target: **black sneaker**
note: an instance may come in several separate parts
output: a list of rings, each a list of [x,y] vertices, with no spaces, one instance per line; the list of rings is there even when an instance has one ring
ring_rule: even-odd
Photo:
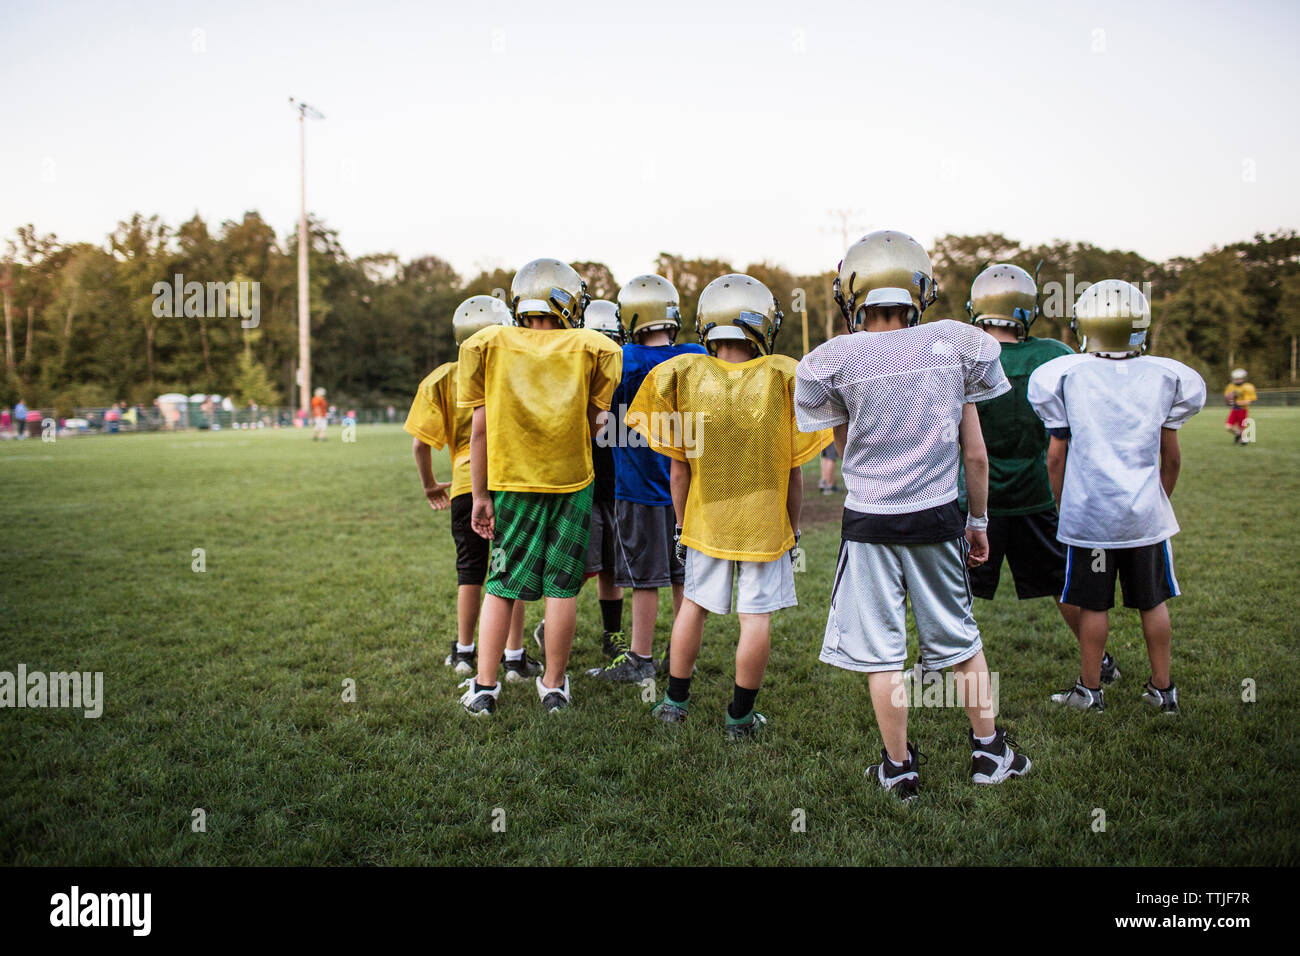
[[[689,701],[682,702],[674,701],[665,693],[664,697],[651,709],[651,716],[662,722],[669,723],[682,723],[686,721],[688,715]]]
[[[525,649],[521,659],[514,661],[507,659],[503,660],[505,671],[505,679],[509,682],[517,682],[524,681],[542,674],[544,670],[542,663],[529,657]]]
[[[988,745],[977,743],[973,731],[968,731],[968,740],[972,749],[972,782],[981,785],[997,785],[1013,777],[1024,776],[1033,766],[1029,758],[1013,749],[1015,743],[1007,734],[1004,728],[996,728],[993,742]]]
[[[726,715],[726,724],[725,729],[728,740],[735,741],[751,738],[762,732],[769,722],[766,716],[755,710],[751,709],[750,713],[739,719],[733,718],[727,710]]]
[[[1179,714],[1179,709],[1177,691],[1176,687],[1171,683],[1168,688],[1161,690],[1148,681],[1144,687],[1142,699],[1165,714]]]
[[[1082,682],[1077,680],[1074,686],[1051,695],[1051,700],[1068,708],[1083,711],[1104,711],[1104,692],[1099,688],[1094,690],[1086,687]]]
[[[656,677],[656,667],[654,661],[649,657],[641,657],[629,651],[617,656],[604,668],[591,668],[585,672],[587,676],[614,683],[638,683]]]
[[[550,688],[543,684],[540,676],[536,677],[535,686],[543,708],[547,713],[554,713],[570,707],[572,703],[569,685],[569,680],[566,673],[563,685],[559,688]]]
[[[1101,665],[1100,676],[1100,680],[1101,684],[1106,685],[1112,684],[1122,676],[1122,675],[1113,657],[1108,653],[1104,653]]]
[[[468,688],[459,701],[470,716],[489,716],[494,713],[500,691],[499,683],[490,688],[478,688],[475,679],[471,677],[458,686]]]
[[[628,651],[628,646],[621,631],[615,632],[604,631],[602,638],[602,644],[604,655],[611,660]]]
[[[454,639],[450,644],[450,651],[444,662],[445,666],[453,667],[457,676],[463,676],[474,673],[477,668],[477,648],[468,652],[461,652],[457,650],[457,643]]]
[[[914,743],[907,742],[908,760],[900,767],[895,767],[889,758],[886,749],[882,749],[880,763],[867,768],[864,775],[874,779],[885,790],[894,794],[906,803],[916,800],[919,794],[919,765],[925,761],[925,755],[921,754]]]

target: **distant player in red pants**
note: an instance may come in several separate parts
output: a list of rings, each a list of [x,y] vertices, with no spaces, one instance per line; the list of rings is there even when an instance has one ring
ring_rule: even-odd
[[[1248,382],[1246,369],[1237,368],[1231,374],[1231,382],[1224,391],[1225,401],[1230,410],[1224,427],[1234,435],[1234,443],[1243,444],[1244,425],[1249,413],[1249,405],[1255,401],[1257,396],[1254,386]]]

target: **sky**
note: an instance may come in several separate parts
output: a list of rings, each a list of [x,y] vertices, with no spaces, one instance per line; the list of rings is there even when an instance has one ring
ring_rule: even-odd
[[[784,265],[802,274],[833,268],[843,252],[843,209],[851,238],[875,228],[900,228],[927,244],[945,233],[999,232],[1027,243],[1064,239],[1135,251],[1159,260],[1300,224],[1300,3],[1067,3],[677,2],[270,3],[43,3],[3,0],[0,54],[0,237],[29,222],[65,241],[100,241],[136,210],[178,224],[197,212],[213,226],[255,208],[282,235],[296,225],[299,202],[298,124],[288,97],[303,98],[326,116],[307,125],[307,207],[334,229],[349,254],[438,255],[466,274],[542,256],[606,262],[621,282],[651,268],[658,252]]]

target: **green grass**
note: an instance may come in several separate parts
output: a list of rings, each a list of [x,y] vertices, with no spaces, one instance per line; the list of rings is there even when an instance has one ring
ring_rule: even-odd
[[[727,744],[720,727],[731,684],[735,618],[709,621],[689,724],[676,729],[651,722],[639,688],[591,686],[577,672],[599,662],[599,612],[591,590],[581,596],[573,673],[577,707],[559,717],[542,716],[532,687],[507,684],[492,720],[466,720],[442,657],[454,629],[454,565],[447,518],[424,504],[404,432],[392,426],[362,426],[355,444],[313,444],[303,432],[184,433],[4,443],[0,450],[0,669],[104,671],[106,711],[97,721],[66,710],[0,710],[0,844],[6,864],[1295,864],[1298,849],[1297,560],[1300,412],[1261,407],[1257,447],[1233,447],[1212,407],[1183,430],[1184,471],[1174,502],[1184,529],[1173,546],[1184,597],[1172,603],[1175,672],[1185,712],[1174,720],[1154,715],[1137,698],[1148,668],[1136,613],[1116,612],[1111,646],[1125,672],[1102,716],[1055,713],[1046,696],[1076,675],[1077,650],[1049,600],[1016,603],[1006,572],[997,601],[975,604],[991,667],[1000,672],[1003,719],[1036,765],[1032,776],[986,792],[970,785],[963,713],[929,708],[913,712],[912,735],[928,754],[921,803],[906,809],[863,782],[862,770],[880,751],[864,678],[817,662],[837,542],[836,508],[814,497],[804,527],[809,569],[797,579],[801,607],[775,615],[772,661],[759,704],[772,720],[768,736],[745,747]],[[207,833],[191,833],[191,809],[207,811]],[[206,548],[207,572],[191,571],[192,549]],[[344,678],[357,681],[357,703],[340,700]],[[1246,678],[1257,682],[1257,703],[1241,701]],[[1094,807],[1106,811],[1106,832],[1092,831]],[[806,811],[806,832],[791,831],[795,808]],[[494,807],[505,810],[505,832],[492,831]]]

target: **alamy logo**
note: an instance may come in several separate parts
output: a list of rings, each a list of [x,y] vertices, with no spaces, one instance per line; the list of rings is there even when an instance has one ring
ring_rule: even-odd
[[[56,927],[131,927],[134,936],[148,936],[151,930],[151,893],[82,893],[77,885],[73,885],[68,893],[56,893],[51,898],[50,925]]]
[[[680,448],[688,459],[698,457],[702,452],[703,426],[708,414],[699,412],[628,412],[624,406],[615,414],[611,414],[595,437],[595,443],[600,447],[644,448],[653,444],[665,447]]]
[[[927,670],[918,662],[913,669],[903,672],[891,692],[891,701],[896,707],[929,708],[961,708],[978,707],[980,716],[992,718],[998,716],[1000,700],[1000,672],[985,672],[964,674],[949,670],[945,672]]]
[[[16,672],[0,671],[0,708],[83,708],[85,718],[99,718],[103,711],[103,672],[52,672],[28,671],[25,664],[19,664]]]
[[[174,274],[172,283],[161,281],[155,283],[151,290],[155,297],[151,313],[158,318],[182,317],[215,319],[238,316],[242,319],[241,328],[256,329],[260,322],[260,282],[250,281],[212,282],[185,281],[183,274]]]

